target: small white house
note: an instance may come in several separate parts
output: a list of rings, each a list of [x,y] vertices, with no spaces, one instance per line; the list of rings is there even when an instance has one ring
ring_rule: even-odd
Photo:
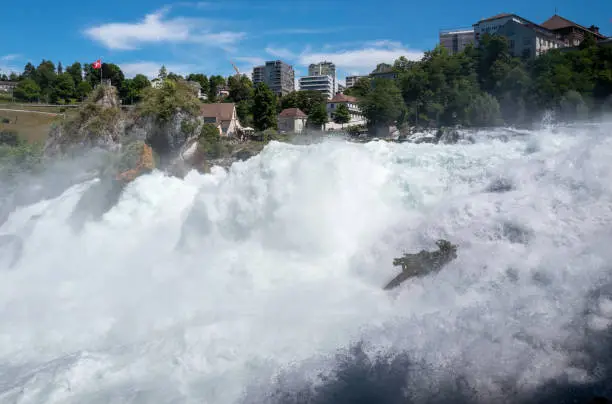
[[[287,108],[280,113],[278,117],[278,127],[279,131],[289,132],[296,133],[301,133],[306,125],[307,120],[308,116],[302,111],[298,108]]]

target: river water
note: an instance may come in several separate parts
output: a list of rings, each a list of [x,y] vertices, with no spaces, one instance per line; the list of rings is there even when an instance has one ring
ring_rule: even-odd
[[[0,403],[367,403],[452,402],[521,402],[548,397],[558,403],[570,397],[609,393],[606,381],[611,372],[609,328],[612,324],[612,137],[612,122],[549,128],[509,137],[503,130],[476,133],[473,144],[442,145],[375,142],[356,144],[333,139],[310,145],[269,144],[262,153],[225,171],[219,168],[206,175],[191,173],[183,180],[155,172],[130,183],[117,204],[102,217],[75,230],[68,220],[81,195],[96,180],[85,181],[57,192],[47,199],[31,200],[14,210],[0,227],[0,234],[16,234],[24,241],[21,259],[9,269],[9,245],[0,254]],[[433,249],[441,237],[458,245],[458,257],[438,273],[409,281],[390,292],[381,288],[398,273],[391,260],[405,252]],[[56,187],[49,174],[41,186]]]

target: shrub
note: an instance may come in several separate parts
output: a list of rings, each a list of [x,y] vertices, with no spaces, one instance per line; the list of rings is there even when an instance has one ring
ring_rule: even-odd
[[[143,115],[154,116],[159,122],[166,122],[178,111],[182,111],[192,115],[197,115],[201,104],[189,85],[182,81],[164,80],[162,86],[158,89],[151,87],[145,89],[143,93],[143,101],[138,107],[139,112]]]

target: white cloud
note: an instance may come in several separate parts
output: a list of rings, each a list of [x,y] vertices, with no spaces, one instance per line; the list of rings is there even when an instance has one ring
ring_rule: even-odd
[[[332,61],[338,69],[349,71],[354,74],[365,74],[369,73],[380,63],[392,63],[401,56],[405,57],[409,60],[420,60],[423,56],[423,51],[409,49],[399,42],[383,40],[366,42],[362,48],[347,50],[342,50],[334,52],[314,52],[310,51],[301,53],[298,59],[299,64],[303,65],[307,65],[311,63],[317,63],[325,60]]]
[[[1,61],[5,61],[6,62],[15,60],[21,57],[21,55],[17,54],[6,54],[8,55],[1,56],[0,59]]]
[[[234,58],[238,61],[243,62],[256,66],[265,64],[265,59],[260,57],[236,57]]]
[[[292,59],[296,58],[297,55],[293,52],[288,49],[284,48],[278,48],[266,47],[265,50],[267,53],[275,57],[277,57],[283,59]]]
[[[296,34],[300,35],[311,34],[320,34],[337,32],[348,28],[346,27],[336,27],[332,28],[287,28],[275,30],[268,31],[264,34],[270,35],[283,34]]]
[[[0,56],[0,74],[6,74],[8,75],[13,72],[19,74],[22,72],[22,68],[14,66],[11,62],[12,62],[21,57],[21,55],[15,54],[8,54],[6,55]]]
[[[246,35],[242,32],[231,32],[227,31],[215,33],[199,29],[205,22],[205,20],[180,17],[169,19],[163,19],[169,8],[167,7],[154,13],[146,15],[142,21],[134,23],[110,23],[87,29],[84,34],[99,42],[109,49],[120,50],[133,50],[144,44],[161,43],[165,42],[176,43],[194,42],[198,44],[222,47],[236,42]]]
[[[121,63],[119,66],[126,77],[131,78],[138,74],[143,74],[150,79],[156,78],[162,65],[165,65],[168,72],[172,72],[180,75],[185,76],[193,72],[194,67],[193,65],[183,64],[162,63],[150,61],[139,61],[141,62]]]

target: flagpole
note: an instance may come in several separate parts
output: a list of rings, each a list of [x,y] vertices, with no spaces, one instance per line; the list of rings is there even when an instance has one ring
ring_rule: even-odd
[[[100,58],[100,71],[101,80],[100,82],[102,86],[103,73],[102,64],[102,58]]]

